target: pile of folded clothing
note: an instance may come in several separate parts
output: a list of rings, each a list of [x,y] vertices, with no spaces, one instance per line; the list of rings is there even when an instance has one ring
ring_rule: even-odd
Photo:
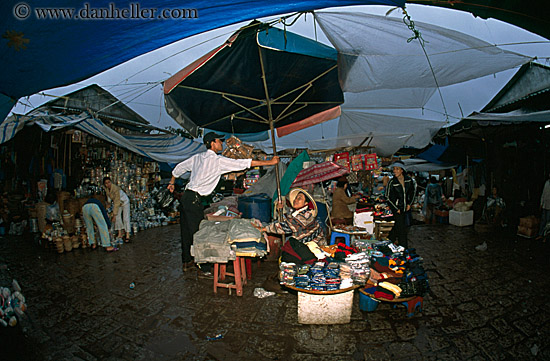
[[[217,222],[205,220],[200,222],[199,230],[193,235],[193,244],[191,247],[191,255],[193,256],[196,263],[224,263],[236,259],[236,255],[234,251],[232,251],[227,239],[227,234],[229,227],[229,222]]]
[[[260,231],[255,227],[254,227],[249,219],[232,219],[226,223],[228,223],[227,239],[232,248],[235,252],[237,256],[256,257],[263,257],[268,253],[267,244]]]
[[[370,275],[365,292],[372,294],[375,298],[383,300],[391,300],[408,297],[419,296],[423,296],[429,291],[428,277],[422,265],[422,258],[416,254],[416,249],[408,249],[389,255],[385,255],[380,251],[375,252],[371,258],[371,270]]]
[[[281,284],[285,284],[287,285],[294,286],[296,281],[295,280],[297,276],[297,271],[298,269],[296,264],[291,262],[281,262],[279,266],[279,279]],[[309,277],[307,277],[307,281],[309,284]]]

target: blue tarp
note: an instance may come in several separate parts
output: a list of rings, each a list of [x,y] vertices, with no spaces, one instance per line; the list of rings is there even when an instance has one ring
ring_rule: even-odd
[[[177,0],[159,0],[138,2],[127,0],[116,1],[100,0],[88,3],[65,0],[49,1],[46,6],[43,1],[31,0],[26,2],[0,1],[0,55],[0,68],[0,93],[14,99],[33,94],[39,91],[73,83],[99,73],[140,55],[190,36],[235,23],[268,16],[337,6],[358,5],[379,5],[404,6],[404,0],[279,0],[243,0],[239,1],[227,0],[208,1],[202,0],[181,1]],[[165,11],[174,15],[181,15],[179,19],[160,19]],[[134,15],[134,19],[113,19],[116,14],[127,17]],[[106,19],[95,19],[101,12]],[[135,16],[139,11],[141,18]]]

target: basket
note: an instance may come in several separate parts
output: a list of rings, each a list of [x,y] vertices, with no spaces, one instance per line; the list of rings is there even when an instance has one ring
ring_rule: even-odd
[[[64,251],[64,242],[62,238],[60,237],[58,237],[53,240],[55,244],[55,247],[58,253],[63,253]]]
[[[62,238],[64,247],[66,252],[70,252],[72,249],[72,245],[71,238],[68,236],[63,236]]]
[[[65,213],[64,215],[63,213],[63,228],[70,234],[74,233],[74,224],[75,222],[74,215],[69,213]]]

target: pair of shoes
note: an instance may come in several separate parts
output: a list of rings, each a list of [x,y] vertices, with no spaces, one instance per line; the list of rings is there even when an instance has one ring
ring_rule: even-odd
[[[97,244],[93,243],[91,246],[92,249],[96,249],[97,248]]]
[[[185,272],[195,269],[195,263],[192,261],[184,263],[183,262],[182,271]]]
[[[126,237],[124,240],[125,243],[129,243],[131,239],[129,238],[131,237]]]
[[[108,247],[107,248],[106,246],[105,251],[109,252],[113,252],[118,251],[118,248],[111,246]]]

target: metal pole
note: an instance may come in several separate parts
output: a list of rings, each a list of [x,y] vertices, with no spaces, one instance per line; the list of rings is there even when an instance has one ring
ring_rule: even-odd
[[[265,75],[265,71],[263,59],[261,49],[261,47],[258,47],[260,64],[261,68],[261,76],[264,88],[266,105],[267,107],[270,130],[273,150],[273,157],[277,156],[275,136],[273,120],[273,116],[271,106],[271,100],[270,98]],[[282,201],[280,185],[279,168],[278,164],[276,164],[276,180],[278,201]],[[278,212],[279,220],[283,219],[282,218],[282,212]]]

